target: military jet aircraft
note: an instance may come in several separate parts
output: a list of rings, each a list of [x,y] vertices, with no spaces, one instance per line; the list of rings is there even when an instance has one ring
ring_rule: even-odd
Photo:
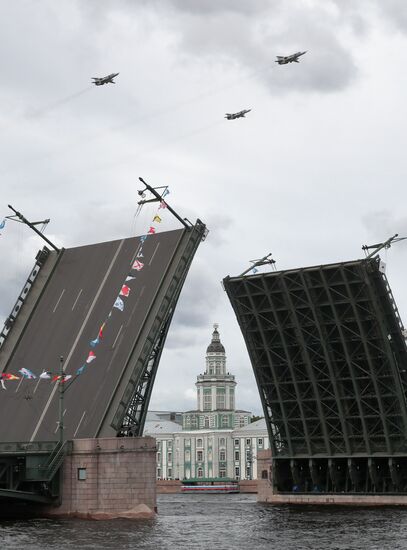
[[[250,109],[246,109],[239,112],[230,114],[231,113],[226,113],[225,116],[225,118],[229,120],[233,120],[238,118],[245,117],[246,114],[252,110]]]
[[[119,73],[112,73],[107,76],[103,77],[94,77],[92,78],[93,82],[96,86],[100,86],[109,83],[115,83],[112,79],[119,75]]]
[[[299,59],[298,58],[308,52],[304,51],[302,52],[297,52],[291,55],[287,56],[277,56],[276,62],[281,65],[290,63],[294,62],[299,63]]]

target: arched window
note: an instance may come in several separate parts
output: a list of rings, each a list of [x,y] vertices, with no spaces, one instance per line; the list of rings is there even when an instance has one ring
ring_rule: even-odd
[[[222,447],[224,447],[226,442],[225,438],[220,438],[219,442],[219,446]]]
[[[197,476],[198,478],[202,478],[203,476],[203,470],[200,466],[197,470]]]
[[[198,440],[197,438],[197,447],[202,447],[203,445],[203,441],[200,437]]]

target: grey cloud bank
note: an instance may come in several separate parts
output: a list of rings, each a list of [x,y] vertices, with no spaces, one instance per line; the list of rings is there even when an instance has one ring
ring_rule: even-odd
[[[190,397],[196,375],[201,372],[213,322],[218,322],[228,357],[228,367],[238,378],[237,406],[259,412],[260,403],[246,350],[232,311],[219,282],[227,275],[240,274],[252,260],[272,251],[279,269],[361,257],[360,247],[407,230],[405,210],[407,165],[404,152],[407,82],[402,69],[404,65],[406,8],[404,2],[266,1],[183,2],[175,0],[148,2],[56,2],[41,0],[36,3],[1,3],[0,12],[2,82],[0,86],[1,199],[0,218],[8,214],[7,204],[11,203],[30,219],[52,218],[46,234],[59,245],[74,246],[143,233],[151,212],[147,209],[135,220],[139,174],[153,185],[169,184],[171,205],[192,220],[198,216],[208,224],[210,235],[200,247],[180,300],[161,363],[152,400],[153,408],[186,409],[191,405]],[[0,279],[0,322],[8,314],[42,244],[27,228],[9,222],[0,237],[0,251],[3,263]],[[407,296],[404,280],[407,250],[403,241],[386,252],[389,279],[403,318],[407,313]],[[275,56],[300,50],[309,50],[300,63],[281,67],[274,63]],[[93,87],[90,78],[107,74],[120,71],[116,85]],[[225,121],[224,113],[252,107],[245,120]],[[166,217],[162,230],[175,228],[174,222]]]

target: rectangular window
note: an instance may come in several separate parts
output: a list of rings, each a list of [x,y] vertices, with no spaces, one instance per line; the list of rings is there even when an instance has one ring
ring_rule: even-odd
[[[239,439],[235,439],[235,441],[234,442],[236,447],[240,446],[239,445]]]
[[[161,453],[158,452],[157,455],[157,463],[160,463],[161,461]]]
[[[223,462],[226,460],[226,451],[222,449],[221,451],[220,449],[219,456],[219,460]]]
[[[225,396],[224,394],[222,395],[218,395],[217,398],[217,409],[220,410],[225,410]]]
[[[226,470],[224,469],[220,469],[219,472],[219,477],[221,478],[225,478],[226,476]]]
[[[203,405],[204,411],[210,411],[212,407],[212,396],[209,394],[205,394],[204,397]]]
[[[203,460],[203,452],[202,450],[198,450],[197,453],[197,460],[198,462],[202,462]]]
[[[86,468],[78,468],[77,472],[78,476],[78,480],[86,480],[87,478]]]
[[[172,461],[172,452],[168,452],[168,462],[171,463]]]
[[[238,461],[239,459],[239,451],[235,451],[235,461]]]
[[[259,447],[263,446],[263,440],[264,439],[260,438],[258,440],[258,445]]]
[[[241,468],[237,467],[235,469],[235,475],[236,479],[239,479],[240,473],[240,469]]]
[[[171,479],[172,477],[172,469],[170,468],[168,468],[168,479]]]
[[[159,468],[157,468],[157,479],[161,479],[161,469]]]
[[[246,445],[249,446],[251,445],[251,439],[246,439]]]

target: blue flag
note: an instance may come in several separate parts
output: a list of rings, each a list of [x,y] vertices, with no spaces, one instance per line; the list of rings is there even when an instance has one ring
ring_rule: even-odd
[[[124,309],[124,304],[123,300],[119,297],[118,296],[115,302],[113,307],[119,309],[121,311],[125,310]]]

